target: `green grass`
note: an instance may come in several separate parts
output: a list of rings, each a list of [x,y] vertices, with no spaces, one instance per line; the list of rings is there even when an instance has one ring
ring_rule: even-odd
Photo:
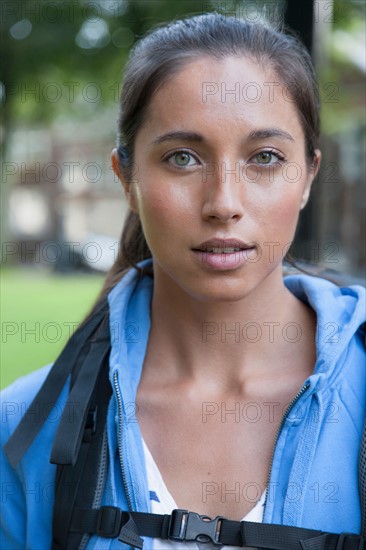
[[[0,272],[1,282],[1,350],[0,356],[1,366],[0,387],[4,388],[17,378],[49,363],[54,361],[75,328],[75,323],[80,323],[93,304],[103,284],[104,277],[97,275],[50,275],[33,271],[23,271],[12,269],[5,269]]]

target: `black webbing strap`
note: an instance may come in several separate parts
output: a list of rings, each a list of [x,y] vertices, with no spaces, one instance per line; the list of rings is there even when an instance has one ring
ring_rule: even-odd
[[[365,538],[366,536],[366,418],[365,416],[363,431],[360,448],[359,456],[358,471],[359,491],[360,495],[361,515],[362,525],[361,532]],[[363,342],[366,349],[366,323],[363,323],[360,328],[361,337],[363,338]]]
[[[362,527],[361,532],[366,538],[366,420],[365,418],[363,432],[360,449],[359,460],[359,473],[358,475],[359,481],[360,499],[361,509]]]
[[[138,548],[143,548],[143,542],[140,536],[173,540],[183,542],[193,541],[200,542],[211,542],[219,546],[224,545],[243,547],[252,547],[271,550],[365,550],[365,538],[360,535],[347,533],[335,534],[314,530],[280,525],[228,520],[220,517],[207,521],[207,517],[186,510],[174,509],[171,515],[165,515],[135,512],[127,512],[111,506],[105,506],[97,510],[74,509],[70,530],[74,532],[84,532],[96,534],[101,537],[114,538]]]
[[[105,358],[109,354],[110,346],[108,316],[104,320],[98,332],[100,333],[96,339],[91,341],[89,352],[83,364],[80,369],[78,376],[70,393],[59,424],[52,449],[51,456],[51,463],[68,465],[69,464],[74,465],[78,455],[90,405],[92,395]]]
[[[69,533],[69,527],[74,507],[88,507],[92,508],[95,504],[99,506],[104,489],[105,476],[108,463],[108,458],[106,436],[106,420],[109,402],[112,394],[112,388],[109,381],[109,361],[106,355],[97,380],[96,387],[91,400],[88,417],[76,463],[72,465],[59,465],[57,469],[55,500],[53,515],[53,529],[52,550],[71,550],[78,549],[82,540],[86,536],[85,533]],[[100,471],[104,469],[104,476]]]
[[[77,463],[74,467],[70,465],[58,467],[58,472],[55,495],[55,503],[53,513],[52,545],[51,550],[64,550],[68,548],[67,543],[69,535],[68,525],[70,524],[73,508],[81,480],[83,468],[86,462],[88,454],[88,445],[83,444],[81,447]]]
[[[43,384],[12,435],[4,446],[4,451],[11,465],[15,468],[32,443],[48,417],[35,413],[40,410],[46,410],[50,404],[55,404],[77,359],[83,348],[87,339],[91,336],[105,315],[108,307],[106,303],[103,308],[93,318],[90,322],[76,331],[70,339],[48,374]]]

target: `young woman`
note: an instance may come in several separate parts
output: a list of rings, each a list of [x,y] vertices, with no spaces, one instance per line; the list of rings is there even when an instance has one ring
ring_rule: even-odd
[[[311,62],[306,50],[295,38],[263,26],[216,14],[209,14],[174,22],[151,32],[134,47],[125,70],[117,148],[112,155],[113,168],[120,179],[131,211],[124,227],[119,257],[107,280],[99,304],[108,296],[111,335],[110,380],[113,392],[108,409],[106,446],[110,463],[95,509],[102,505],[134,511],[170,514],[176,507],[207,516],[300,527],[338,533],[361,533],[361,517],[358,484],[358,457],[365,410],[364,348],[359,328],[365,320],[364,290],[360,287],[340,288],[326,280],[306,275],[283,276],[282,261],[293,239],[300,211],[305,207],[321,156],[316,144],[319,131],[317,87]],[[3,454],[2,548],[47,548],[51,547],[55,465],[48,462],[61,414],[50,415],[14,470]],[[21,403],[19,407],[4,407],[4,443],[13,433],[49,371],[48,367],[17,381],[3,393],[4,404]],[[144,537],[144,549],[211,548],[211,542],[182,542]],[[100,532],[82,539],[87,548],[129,548],[128,542],[104,537]],[[66,383],[52,411],[64,411],[69,389]]]

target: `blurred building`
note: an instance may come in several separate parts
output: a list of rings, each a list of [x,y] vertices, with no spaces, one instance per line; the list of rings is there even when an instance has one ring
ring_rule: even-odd
[[[114,145],[115,109],[103,114],[103,121],[94,117],[91,122],[81,124],[77,132],[70,122],[57,122],[50,127],[33,131],[16,130],[12,134],[9,158],[23,160],[19,162],[7,161],[7,184],[9,191],[8,229],[14,240],[8,242],[5,255],[9,261],[34,264],[64,270],[86,267],[103,271],[109,269],[115,258],[122,226],[127,209],[121,185],[115,176],[111,167],[110,154]]]

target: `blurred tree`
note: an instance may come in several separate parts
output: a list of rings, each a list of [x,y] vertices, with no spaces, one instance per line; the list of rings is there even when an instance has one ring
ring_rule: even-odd
[[[90,116],[90,104],[101,106],[118,101],[119,84],[122,67],[135,40],[152,27],[176,18],[215,10],[231,15],[236,14],[257,20],[258,12],[272,18],[277,6],[282,4],[282,0],[258,0],[251,2],[234,0],[110,0],[2,0],[1,7],[3,64],[0,75],[5,121],[8,125],[17,118],[23,123],[49,122],[61,113],[80,118]]]
[[[33,122],[48,122],[63,112],[80,118],[90,115],[90,104],[101,106],[117,101],[121,71],[129,50],[135,40],[153,26],[178,17],[215,9],[215,2],[191,0],[62,0],[3,0],[1,4],[2,20],[2,48],[4,62],[1,69],[0,78],[2,85],[5,123],[9,124],[17,118],[22,124]],[[225,3],[225,10],[230,5],[240,4],[239,0]]]

